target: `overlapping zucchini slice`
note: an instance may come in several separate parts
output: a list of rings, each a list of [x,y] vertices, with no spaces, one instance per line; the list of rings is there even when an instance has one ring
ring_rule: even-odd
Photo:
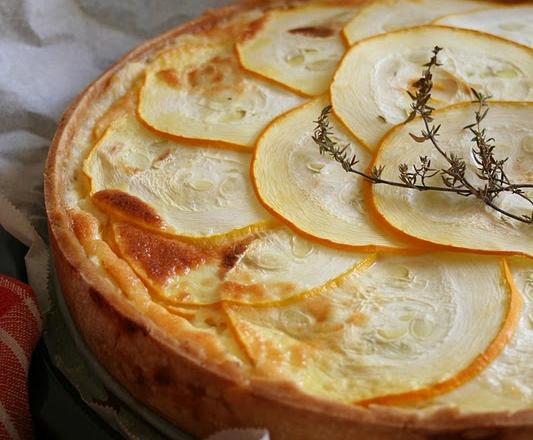
[[[372,185],[371,200],[382,219],[396,231],[424,241],[457,248],[465,248],[477,251],[522,254],[533,256],[533,232],[530,224],[520,222],[500,213],[474,197],[461,197],[454,193],[414,190],[383,185]],[[514,185],[531,183],[533,175],[533,103],[501,103],[495,102],[490,104],[490,110],[483,124],[488,136],[496,139],[495,157],[499,160],[509,158],[505,165],[506,174]],[[417,164],[419,156],[427,156],[435,169],[446,169],[450,166],[429,142],[415,143],[409,133],[418,134],[423,127],[419,118],[405,125],[400,125],[388,134],[379,148],[375,157],[375,163],[384,164],[383,179],[398,179],[398,164]],[[439,138],[448,154],[454,154],[464,159],[467,165],[466,176],[477,185],[485,184],[476,177],[477,168],[472,151],[472,134],[463,128],[469,121],[473,121],[477,104],[464,103],[434,112],[435,122],[441,125]],[[531,215],[533,205],[526,199],[508,191],[500,194],[494,201],[495,205],[515,215]],[[439,174],[427,180],[426,185],[444,186]],[[531,188],[523,188],[524,193],[531,199],[532,193]]]
[[[513,7],[492,8],[485,10],[475,11],[459,14],[454,14],[443,17],[434,21],[435,24],[476,30],[502,37],[509,40],[514,41],[533,48],[533,4],[526,4]]]
[[[370,265],[374,260],[374,255],[354,252],[340,251],[311,242],[285,229],[281,229],[262,234],[247,247],[238,263],[228,271],[225,277],[222,299],[229,301],[246,302],[264,306],[270,303],[283,302],[291,302],[304,296],[317,294],[329,286],[334,286],[346,277]],[[263,287],[257,291],[236,288],[233,292],[233,286],[246,286],[251,283]]]
[[[372,36],[415,26],[427,24],[442,16],[490,7],[495,5],[488,1],[466,0],[376,0],[370,2],[362,8],[344,28],[343,33],[347,42],[352,45],[357,42]]]
[[[517,319],[517,328],[514,336],[506,345],[499,356],[480,374],[471,381],[451,392],[434,399],[430,404],[435,406],[454,405],[466,412],[518,411],[531,408],[533,401],[533,365],[531,361],[533,357],[533,260],[526,258],[508,258],[509,265],[516,288],[522,294],[523,304],[520,315]]]
[[[470,87],[498,99],[513,101],[530,101],[533,97],[531,78],[533,74],[533,53],[531,49],[489,35],[467,30],[433,26],[422,26],[401,31],[388,33],[362,42],[349,50],[336,73],[331,86],[331,98],[334,111],[360,141],[371,149],[375,149],[383,135],[394,126],[405,121],[411,110],[411,100],[407,92],[415,92],[414,85],[421,75],[422,65],[426,63],[434,46],[445,48],[439,55],[439,62],[443,64],[434,71],[432,99],[429,104],[435,107],[443,107],[452,103],[471,100]]]
[[[340,37],[340,30],[357,10],[354,5],[341,6],[313,5],[295,8],[270,11],[245,40],[237,44],[239,59],[244,68],[287,87],[299,93],[307,95],[320,95],[327,90],[335,69],[346,48]]]
[[[495,358],[512,334],[520,309],[520,296],[508,285],[500,258],[491,257],[472,258],[461,254],[433,254],[425,257],[381,257],[374,266],[355,275],[335,288],[290,305],[261,309],[242,306],[227,306],[229,316],[241,342],[256,368],[257,375],[294,384],[304,392],[330,400],[366,404],[393,401],[397,404],[416,402],[451,390],[475,376]]]
[[[115,222],[112,227],[112,238],[117,251],[156,295],[156,298],[171,306],[196,305],[202,306],[216,304],[222,301],[260,306],[289,303],[308,295],[318,294],[329,286],[333,286],[356,271],[373,263],[374,255],[341,252],[311,243],[283,228],[272,229],[252,234],[232,234],[216,240],[206,240],[192,243],[179,237],[164,236],[125,222]]]
[[[145,80],[139,95],[138,116],[150,127],[163,135],[198,140],[209,141],[213,144],[229,144],[247,148],[253,147],[256,138],[263,128],[276,116],[300,103],[303,99],[284,89],[246,75],[240,66],[234,53],[233,40],[224,40],[215,39],[207,42],[192,42],[164,52],[147,68]]]
[[[250,159],[249,154],[207,147],[189,146],[168,140],[155,135],[143,127],[132,114],[126,114],[113,122],[91,152],[84,164],[84,171],[91,181],[90,193],[103,210],[143,223],[142,214],[136,215],[123,200],[129,200],[133,206],[135,198],[149,207],[160,220],[160,227],[174,234],[192,237],[206,237],[269,222],[271,217],[259,204],[249,183],[248,174]]]
[[[361,178],[345,172],[340,165],[327,156],[322,156],[317,145],[312,140],[315,121],[322,111],[330,103],[326,97],[320,97],[282,116],[271,124],[258,141],[252,167],[252,178],[259,198],[267,208],[291,226],[312,239],[321,241],[327,244],[356,248],[377,249],[396,249],[404,247],[403,243],[381,231],[370,219],[364,200]],[[361,162],[358,166],[364,170],[370,160],[369,153],[349,136],[338,123],[334,123],[335,133],[340,146],[348,143]]]

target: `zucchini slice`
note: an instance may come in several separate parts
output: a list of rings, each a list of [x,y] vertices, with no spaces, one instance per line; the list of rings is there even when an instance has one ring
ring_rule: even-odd
[[[176,235],[201,238],[228,233],[232,231],[272,222],[271,217],[259,204],[249,183],[248,172],[251,158],[249,154],[214,148],[187,145],[156,136],[139,124],[132,114],[122,116],[113,122],[93,148],[84,164],[84,171],[90,180],[90,194],[101,209],[124,219],[148,226],[154,226]],[[136,211],[130,209],[136,202],[139,207]],[[146,212],[152,212],[153,216],[147,217]],[[159,225],[153,223],[159,217]]]
[[[256,79],[247,75],[239,65],[234,51],[233,40],[218,42],[192,43],[164,52],[148,67],[144,83],[139,94],[138,115],[145,124],[162,135],[208,142],[212,145],[241,147],[241,149],[251,149],[254,145],[256,138],[271,119],[302,102],[302,98],[276,85]]]
[[[483,32],[488,33],[525,45],[529,47],[533,47],[533,5],[510,6],[497,8],[492,8],[485,10],[467,12],[467,13],[449,15],[436,20],[434,24],[477,30]]]
[[[462,197],[454,193],[397,188],[387,185],[372,185],[370,201],[383,221],[405,239],[410,235],[416,243],[422,241],[458,249],[505,254],[521,254],[533,256],[533,229],[531,225],[513,219],[500,213],[473,196]],[[489,103],[490,110],[482,125],[487,129],[487,137],[495,138],[496,147],[495,154],[497,161],[509,157],[505,165],[506,174],[513,184],[526,184],[533,181],[533,103],[493,103]],[[398,180],[398,166],[403,163],[416,164],[421,156],[428,156],[434,169],[446,169],[450,166],[429,142],[417,143],[410,137],[410,133],[418,134],[423,127],[422,121],[418,118],[405,125],[398,126],[388,134],[377,151],[374,162],[385,165],[382,178]],[[477,109],[477,104],[463,103],[434,112],[435,123],[441,124],[439,139],[445,151],[463,158],[467,166],[466,175],[476,186],[485,184],[474,176],[477,169],[472,152],[472,134],[462,127],[474,120],[474,113]],[[531,214],[532,204],[515,194],[507,192],[499,195],[494,201],[495,205],[518,216]],[[426,180],[427,185],[444,186],[439,174]],[[526,193],[531,197],[531,189],[525,188]]]
[[[438,56],[442,66],[434,69],[433,107],[441,108],[452,103],[471,100],[470,87],[500,100],[517,101],[529,101],[533,99],[533,88],[530,81],[533,76],[533,50],[509,41],[475,31],[437,26],[423,26],[377,36],[355,45],[348,51],[334,77],[331,87],[331,98],[334,111],[341,120],[364,145],[374,150],[386,132],[394,126],[405,121],[411,110],[411,100],[407,92],[416,90],[414,85],[419,78],[434,46],[445,48]]]
[[[436,406],[453,405],[466,412],[481,413],[504,411],[517,411],[529,409],[532,403],[532,391],[533,367],[531,360],[533,353],[533,260],[523,257],[506,258],[512,276],[507,279],[513,281],[516,289],[521,295],[524,303],[516,320],[517,327],[513,336],[499,356],[480,374],[471,381],[447,394],[437,397],[430,404]]]
[[[376,35],[420,25],[428,24],[438,18],[446,15],[465,12],[494,6],[494,2],[471,0],[375,0],[362,7],[359,11],[347,24],[343,30],[344,37],[350,46],[362,40]]]
[[[113,239],[118,252],[152,291],[156,299],[169,306],[204,306],[222,303],[249,304],[262,307],[294,302],[308,296],[317,295],[356,272],[370,266],[376,258],[371,254],[360,254],[349,252],[341,252],[311,243],[282,228],[276,228],[253,234],[234,234],[215,240],[204,240],[191,243],[181,238],[162,235],[125,222],[115,222],[112,227]]]
[[[389,404],[390,400],[397,404],[412,403],[450,391],[476,376],[499,354],[512,334],[520,313],[521,298],[506,282],[501,258],[452,254],[432,254],[418,257],[383,256],[369,269],[356,273],[342,284],[323,293],[286,306],[266,308],[228,306],[227,310],[238,337],[254,364],[259,378],[264,374],[268,379],[290,384],[312,395],[332,400],[366,405],[372,403]]]
[[[339,61],[345,50],[340,34],[341,29],[356,11],[356,6],[318,6],[314,5],[290,9],[274,10],[266,14],[263,21],[241,42],[236,45],[241,65],[246,69],[268,79],[276,82],[300,94],[312,96],[320,95],[327,91],[331,79]]]
[[[283,221],[312,240],[322,242],[332,246],[366,250],[396,250],[406,246],[402,241],[388,235],[376,226],[370,218],[364,200],[362,178],[345,172],[340,164],[328,157],[320,155],[318,146],[312,140],[315,121],[329,102],[326,97],[320,97],[286,114],[274,121],[259,139],[252,164],[252,179],[259,198],[267,209]],[[339,145],[350,144],[351,153],[355,153],[360,161],[358,165],[363,171],[370,160],[370,153],[357,142],[353,140],[332,117],[336,135]]]

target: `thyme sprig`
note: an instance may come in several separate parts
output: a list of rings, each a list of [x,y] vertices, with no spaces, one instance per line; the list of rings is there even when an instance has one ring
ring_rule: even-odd
[[[385,165],[375,165],[367,172],[356,169],[359,161],[356,154],[348,155],[350,144],[340,145],[333,138],[334,132],[330,123],[331,106],[325,107],[316,121],[316,125],[312,139],[317,144],[322,155],[326,154],[341,164],[345,171],[362,177],[372,184],[382,184],[422,191],[437,191],[454,193],[460,196],[477,198],[493,209],[506,216],[523,223],[533,224],[533,207],[530,215],[516,215],[497,206],[494,201],[501,193],[510,192],[526,200],[533,206],[533,200],[523,191],[528,188],[533,188],[533,184],[513,184],[504,169],[509,158],[497,159],[495,155],[495,140],[487,135],[486,129],[481,126],[489,111],[488,101],[490,97],[471,88],[472,93],[478,105],[474,122],[463,128],[473,133],[472,142],[476,145],[471,149],[476,167],[475,175],[480,182],[474,184],[467,175],[467,165],[464,159],[456,154],[445,151],[438,142],[439,132],[441,125],[434,125],[432,115],[434,108],[429,105],[433,84],[433,68],[441,65],[438,60],[438,55],[442,48],[435,46],[430,60],[424,66],[421,78],[414,85],[416,92],[407,92],[412,100],[411,111],[405,123],[409,122],[417,116],[421,117],[424,127],[419,134],[410,133],[411,138],[418,143],[430,142],[432,145],[447,162],[447,166],[441,169],[432,168],[431,160],[426,156],[419,157],[419,162],[410,166],[404,163],[399,165],[399,182],[382,178]],[[440,175],[443,186],[428,185],[427,180]]]

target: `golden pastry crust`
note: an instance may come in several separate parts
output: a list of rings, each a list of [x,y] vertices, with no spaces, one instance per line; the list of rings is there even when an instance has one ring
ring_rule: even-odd
[[[151,301],[144,287],[129,268],[99,236],[99,226],[91,215],[71,209],[66,197],[68,180],[74,178],[67,171],[74,147],[73,140],[94,103],[107,89],[114,75],[128,63],[147,58],[160,51],[181,34],[205,32],[244,11],[299,3],[295,1],[263,1],[255,0],[208,12],[203,17],[172,30],[130,52],[84,91],[66,111],[60,122],[50,150],[45,172],[45,195],[53,259],[65,298],[76,323],[90,348],[104,367],[140,401],[155,409],[184,430],[199,436],[206,436],[218,430],[237,427],[267,427],[273,440],[324,439],[408,439],[477,438],[527,439],[533,437],[533,411],[463,414],[452,408],[429,411],[373,406],[367,408],[335,403],[304,395],[292,385],[269,380],[250,379],[245,366],[229,361],[223,349],[212,335],[191,330],[185,321],[170,318],[164,309]],[[143,207],[115,197],[103,197],[104,201],[116,203],[135,212],[148,222],[158,222],[157,216]],[[97,256],[111,276],[91,262],[90,253]]]

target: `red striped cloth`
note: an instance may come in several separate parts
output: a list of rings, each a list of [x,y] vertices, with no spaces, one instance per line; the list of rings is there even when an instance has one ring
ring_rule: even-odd
[[[0,275],[0,440],[17,439],[32,439],[32,430],[28,399],[27,378],[31,354],[40,335],[41,329],[41,320],[34,293],[28,285],[7,276]]]

